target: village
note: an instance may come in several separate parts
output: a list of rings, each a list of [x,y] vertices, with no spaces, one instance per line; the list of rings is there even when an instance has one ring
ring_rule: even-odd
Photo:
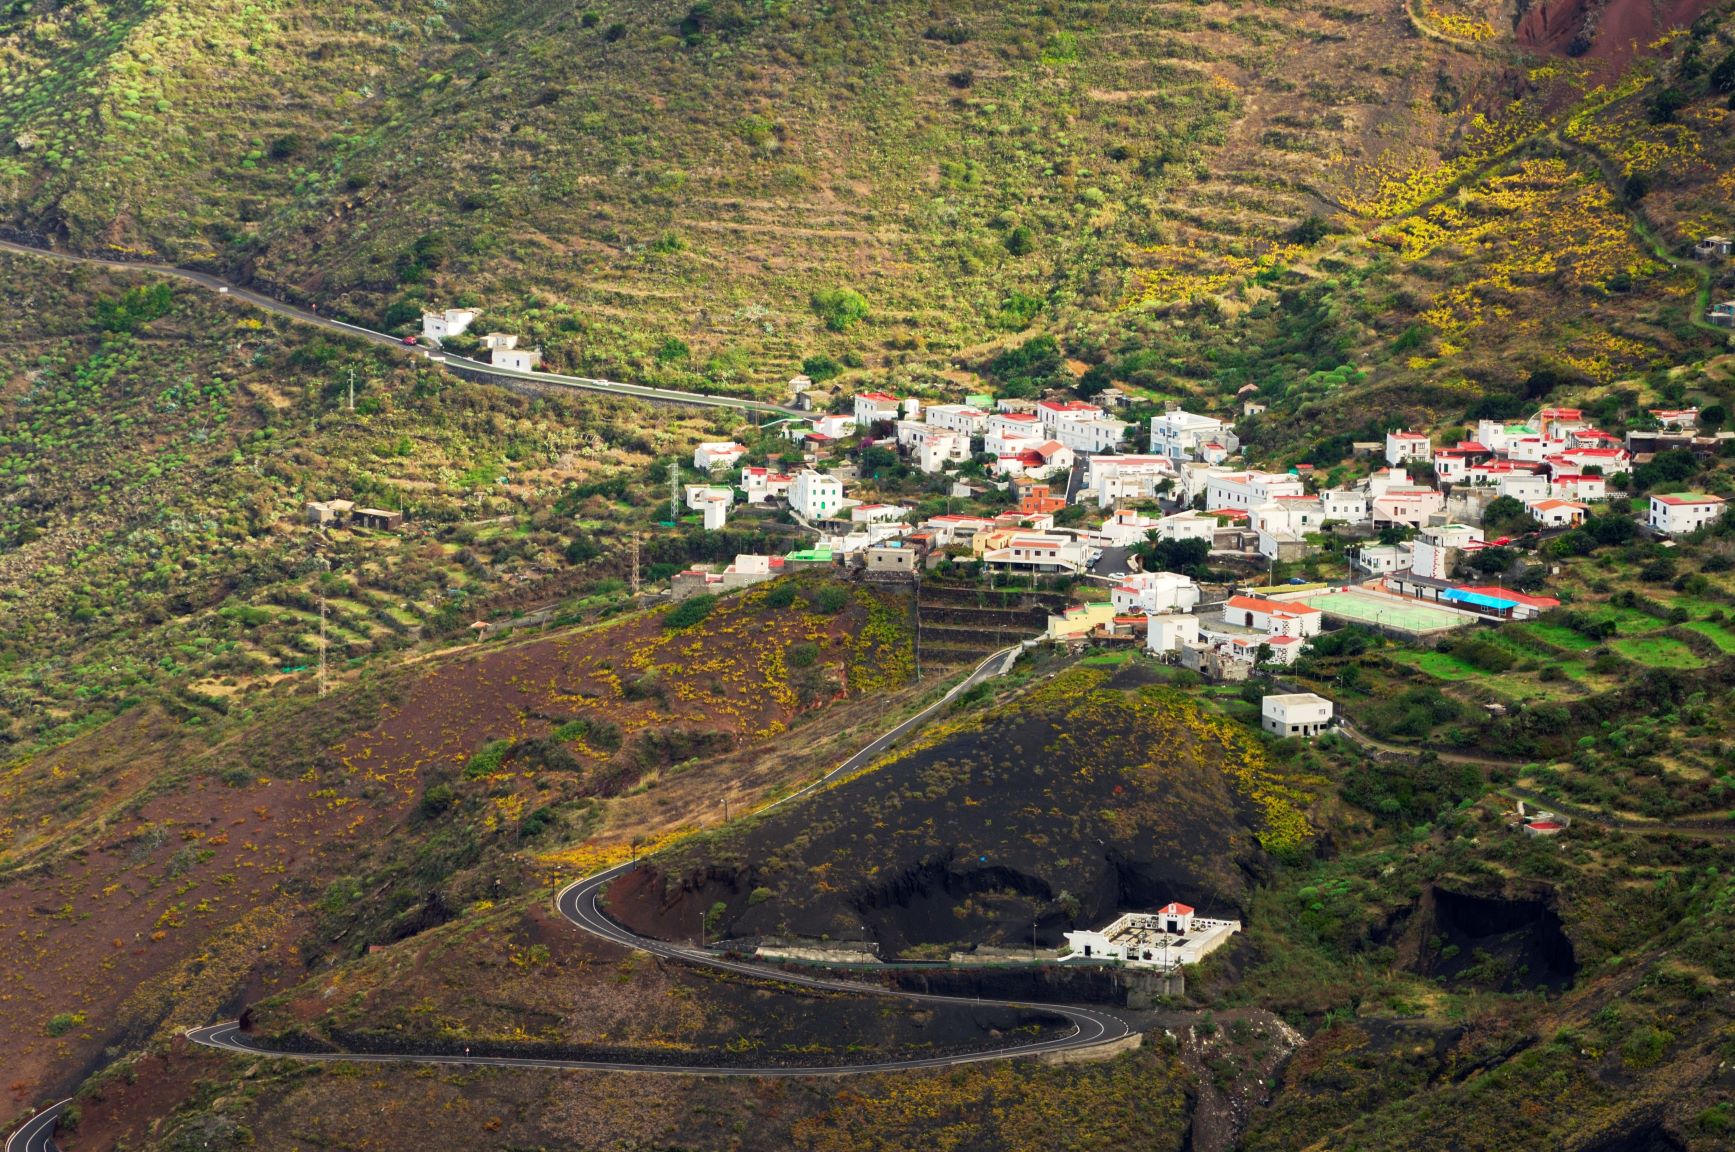
[[[1061,644],[1132,645],[1218,680],[1243,680],[1258,668],[1291,665],[1321,630],[1354,624],[1414,643],[1481,623],[1531,619],[1560,604],[1546,593],[1547,564],[1525,562],[1544,541],[1582,525],[1615,499],[1625,506],[1624,474],[1663,451],[1717,452],[1735,433],[1699,434],[1696,408],[1651,410],[1655,428],[1618,437],[1599,430],[1581,409],[1544,406],[1525,421],[1481,420],[1468,438],[1437,446],[1427,435],[1401,429],[1353,447],[1363,475],[1331,486],[1307,464],[1272,473],[1247,464],[1232,421],[1171,406],[1141,428],[1114,416],[1114,389],[1096,400],[966,397],[962,403],[935,403],[868,390],[846,398],[850,409],[782,423],[775,431],[789,450],[763,454],[735,441],[700,443],[691,466],[707,478],[680,489],[685,510],[716,531],[735,515],[782,507],[815,538],[807,546],[779,556],[742,555],[722,569],[693,567],[673,577],[674,597],[730,590],[806,566],[833,569],[869,580],[915,580],[928,571],[969,572],[985,586],[1066,588],[1074,602],[1050,617],[1044,639]],[[1698,531],[1722,515],[1724,499],[1701,491],[1653,493],[1631,530],[1664,539]],[[917,515],[913,502],[886,497],[886,461],[947,487],[948,504],[977,509]],[[1243,417],[1263,408],[1246,398]]]

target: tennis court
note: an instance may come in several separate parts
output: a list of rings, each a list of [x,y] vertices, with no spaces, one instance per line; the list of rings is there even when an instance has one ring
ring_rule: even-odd
[[[1436,607],[1411,599],[1386,596],[1352,590],[1329,593],[1321,593],[1302,598],[1301,602],[1317,609],[1326,615],[1337,619],[1420,634],[1449,630],[1467,626],[1475,621],[1466,614]]]

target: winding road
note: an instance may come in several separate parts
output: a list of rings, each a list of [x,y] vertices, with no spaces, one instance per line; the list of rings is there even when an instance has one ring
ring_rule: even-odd
[[[427,346],[403,344],[399,337],[321,315],[316,311],[285,302],[203,272],[163,264],[79,255],[0,239],[0,251],[68,264],[90,266],[125,272],[145,272],[191,283],[294,321],[396,349],[404,354],[424,356],[429,363],[457,371],[472,371],[499,378],[528,381],[545,386],[606,393],[655,402],[723,408],[801,419],[811,415],[794,409],[738,397],[673,390],[600,379],[506,368],[451,354]]]
[[[556,896],[557,910],[579,929],[601,939],[662,958],[813,990],[878,996],[924,1004],[1013,1008],[1038,1011],[1063,1018],[1072,1026],[1063,1035],[1006,1047],[940,1056],[840,1065],[768,1066],[717,1064],[687,1064],[455,1054],[285,1053],[263,1047],[241,1032],[238,1020],[188,1030],[185,1037],[194,1044],[231,1053],[291,1060],[418,1064],[739,1077],[829,1077],[947,1067],[1080,1050],[1114,1043],[1134,1035],[1134,1026],[1114,1011],[1065,1005],[957,997],[905,991],[868,983],[785,971],[754,963],[727,959],[700,948],[640,936],[605,914],[598,900],[609,884],[637,868],[634,860],[571,883]],[[1022,645],[995,651],[932,703],[879,736],[811,784],[758,810],[760,814],[807,795],[865,766],[968,689],[1011,670]],[[70,1101],[66,1099],[43,1110],[13,1133],[4,1152],[54,1152],[53,1131],[59,1115]]]

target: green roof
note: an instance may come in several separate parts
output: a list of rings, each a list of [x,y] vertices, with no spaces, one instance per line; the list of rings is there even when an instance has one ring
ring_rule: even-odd
[[[796,550],[788,554],[785,559],[798,562],[808,561],[815,562],[830,562],[833,558],[832,550],[824,548]]]

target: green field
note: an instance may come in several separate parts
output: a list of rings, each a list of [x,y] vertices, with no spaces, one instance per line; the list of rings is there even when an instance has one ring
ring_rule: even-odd
[[[1522,631],[1557,647],[1573,651],[1587,651],[1597,646],[1597,642],[1563,625],[1537,621],[1514,626],[1517,630]]]
[[[1679,626],[1685,629],[1695,632],[1708,638],[1724,653],[1735,652],[1735,633],[1718,624],[1707,621],[1692,621]]]
[[[1687,669],[1703,667],[1705,662],[1682,642],[1668,637],[1655,637],[1615,639],[1609,646],[1627,658],[1650,667]]]

